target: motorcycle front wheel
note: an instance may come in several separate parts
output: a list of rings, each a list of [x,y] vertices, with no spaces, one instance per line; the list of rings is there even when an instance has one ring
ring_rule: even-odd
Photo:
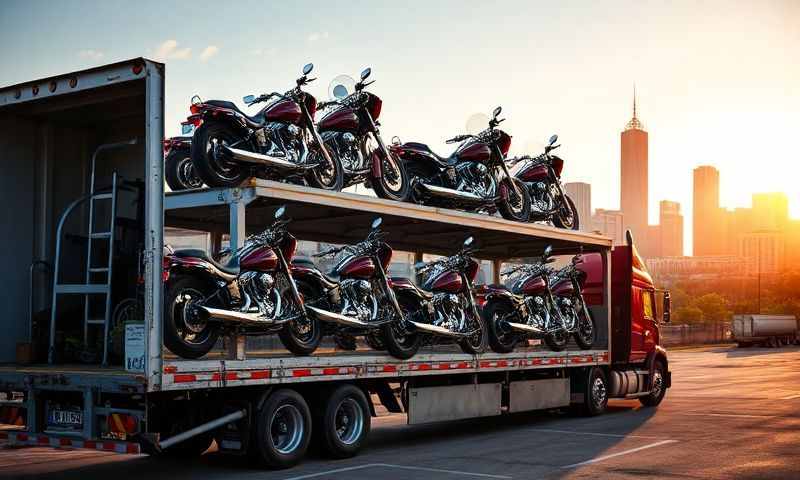
[[[188,359],[197,359],[208,353],[214,347],[220,331],[199,313],[196,307],[210,294],[210,288],[206,283],[197,278],[189,276],[181,276],[172,279],[167,286],[164,301],[165,312],[164,317],[163,337],[165,346],[172,352],[180,357]]]
[[[569,339],[569,335],[566,331],[562,330],[558,330],[558,331],[548,334],[544,337],[545,342],[550,349],[557,352],[563,351],[566,347]]]
[[[488,328],[488,340],[490,348],[497,353],[507,353],[512,352],[518,339],[518,337],[512,329],[508,326],[505,320],[513,311],[511,306],[506,302],[493,301],[487,304],[483,310],[484,323]]]
[[[509,185],[505,183],[502,188],[506,190],[504,195],[502,195],[498,203],[498,209],[502,217],[508,220],[523,222],[529,222],[531,211],[531,199],[525,184],[520,180],[514,177],[513,181],[516,187],[516,191]]]
[[[319,150],[316,154],[322,163],[317,167],[313,168],[306,178],[309,185],[315,188],[332,191],[339,191],[343,188],[344,182],[344,174],[343,167],[339,158],[331,154],[329,155],[330,161],[329,163]]]
[[[397,320],[385,324],[382,328],[383,342],[387,351],[396,358],[403,359],[407,359],[415,355],[419,348],[421,343],[421,335],[409,329],[404,320]],[[397,300],[403,314],[406,318],[419,308],[418,303],[408,297],[399,296]]]
[[[402,161],[393,154],[389,154],[388,158],[379,150],[372,154],[380,156],[381,173],[379,177],[373,177],[371,180],[372,187],[378,197],[401,202],[407,200],[410,192],[410,185],[409,178]]]
[[[595,323],[592,315],[582,305],[578,312],[578,321],[577,330],[574,335],[575,340],[581,349],[587,350],[592,348],[596,338],[596,332]]]
[[[579,219],[577,209],[574,203],[570,197],[564,194],[566,205],[562,205],[553,217],[553,223],[556,227],[571,230],[579,230]]]
[[[191,158],[198,175],[207,186],[214,187],[237,187],[252,175],[250,168],[220,157],[217,153],[219,145],[229,145],[234,143],[239,139],[231,127],[221,122],[204,122],[194,133],[191,145]]]
[[[487,326],[481,317],[475,319],[473,327],[477,327],[477,331],[472,335],[459,341],[459,345],[464,353],[473,354],[479,354],[486,351],[488,342],[488,332]]]
[[[322,328],[318,319],[310,315],[306,315],[298,311],[298,307],[292,297],[291,293],[288,289],[284,294],[285,301],[292,306],[292,310],[286,314],[294,315],[298,315],[299,317],[287,323],[279,332],[279,339],[286,349],[295,354],[304,356],[309,355],[317,349],[322,338]],[[304,283],[298,282],[297,287],[301,296],[306,299],[317,298],[311,286]]]

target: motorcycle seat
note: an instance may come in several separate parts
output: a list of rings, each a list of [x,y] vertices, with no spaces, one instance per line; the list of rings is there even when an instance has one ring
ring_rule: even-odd
[[[458,157],[454,154],[448,157],[443,157],[434,152],[428,145],[416,142],[408,142],[403,145],[411,150],[414,150],[433,159],[444,166],[451,166],[458,163]]]
[[[197,258],[208,262],[224,273],[231,275],[238,275],[240,272],[239,258],[237,255],[233,255],[227,263],[223,264],[218,262],[203,249],[180,249],[173,252],[173,256],[180,258]]]
[[[258,124],[263,124],[265,119],[263,112],[260,112],[254,116],[250,116],[244,112],[235,104],[233,102],[221,100],[209,100],[204,103],[232,110],[239,113],[245,117],[253,123]]]
[[[292,258],[291,263],[293,265],[295,265],[315,269],[319,270],[317,266],[313,260],[307,257],[300,256]],[[320,270],[320,272],[328,282],[333,283],[339,283],[339,275],[334,271],[326,273]]]

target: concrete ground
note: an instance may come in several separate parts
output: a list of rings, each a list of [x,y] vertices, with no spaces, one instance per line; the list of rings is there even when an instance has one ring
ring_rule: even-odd
[[[369,445],[357,458],[333,462],[313,454],[300,465],[290,470],[268,471],[254,469],[243,459],[210,453],[191,461],[43,448],[0,448],[0,477],[50,479],[136,479],[167,478],[241,479],[400,480],[416,478],[450,480],[471,479],[588,478],[703,478],[800,479],[800,348],[794,347],[779,349],[739,349],[727,346],[685,350],[671,353],[673,384],[661,406],[655,409],[642,408],[637,401],[613,401],[606,415],[590,418],[540,413],[411,427],[404,424],[404,416],[394,415],[375,419]]]

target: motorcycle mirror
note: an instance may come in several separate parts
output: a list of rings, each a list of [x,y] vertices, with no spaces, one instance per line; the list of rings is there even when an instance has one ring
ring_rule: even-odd
[[[304,75],[308,75],[313,69],[314,66],[313,63],[307,63],[303,68],[303,73]]]
[[[362,81],[369,77],[371,73],[371,68],[368,67],[361,72],[360,77]]]
[[[552,246],[548,245],[544,250],[543,255],[543,257],[550,257],[552,253]]]
[[[281,218],[284,216],[286,209],[286,207],[284,206],[280,206],[276,211],[274,215],[274,217],[276,220]]]
[[[466,247],[468,247],[472,245],[474,241],[474,237],[470,236],[463,242],[463,246]]]
[[[254,95],[248,95],[244,97],[243,98],[244,103],[249,104],[254,102],[256,98]]]
[[[558,139],[558,136],[555,134],[549,138],[549,145],[551,145],[555,144]]]
[[[373,230],[378,228],[382,223],[382,219],[383,218],[379,217],[372,222],[371,227]]]
[[[499,106],[495,108],[493,112],[493,117],[495,118],[499,116],[502,111],[502,107]]]

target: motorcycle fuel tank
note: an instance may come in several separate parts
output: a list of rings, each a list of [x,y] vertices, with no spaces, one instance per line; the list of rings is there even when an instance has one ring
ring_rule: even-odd
[[[572,296],[575,292],[572,282],[568,279],[564,279],[555,284],[552,288],[554,295],[559,296]]]
[[[549,173],[547,167],[543,165],[533,165],[525,168],[517,174],[517,177],[526,182],[541,181],[548,179]]]
[[[298,123],[301,118],[302,112],[299,106],[292,100],[280,100],[265,108],[264,114],[267,121],[275,121],[289,123]]]
[[[536,276],[537,277],[530,277],[525,279],[518,284],[514,290],[518,291],[514,293],[521,293],[525,295],[534,295],[542,293],[546,290],[546,283],[544,279],[540,277]]]
[[[240,262],[240,266],[242,270],[257,271],[272,271],[276,269],[278,265],[278,256],[272,248],[264,246],[262,247],[258,247],[244,255]]]
[[[351,108],[340,108],[324,116],[318,123],[318,128],[321,130],[348,131],[353,131],[357,130],[359,123],[356,113]]]
[[[488,145],[480,142],[476,142],[465,146],[457,152],[458,158],[463,161],[484,162],[488,160],[491,156],[491,151]]]
[[[352,257],[342,262],[336,269],[336,273],[343,277],[368,279],[372,277],[374,274],[376,267],[372,259],[364,256],[360,256],[356,257]]]
[[[430,284],[430,290],[435,291],[454,293],[459,293],[463,287],[463,281],[461,276],[458,272],[452,271],[445,271],[434,278],[429,282],[425,282]]]

